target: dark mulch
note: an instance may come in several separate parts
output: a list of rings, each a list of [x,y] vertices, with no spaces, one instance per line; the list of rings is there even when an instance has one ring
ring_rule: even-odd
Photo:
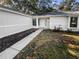
[[[31,28],[33,29],[26,30],[15,34],[11,35],[1,38],[0,39],[0,52],[4,51],[6,49],[17,42],[24,38],[30,34],[36,31],[38,29]]]

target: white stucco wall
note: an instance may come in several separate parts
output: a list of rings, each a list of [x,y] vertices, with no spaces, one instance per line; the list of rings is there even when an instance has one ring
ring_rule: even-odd
[[[4,37],[5,36],[17,33],[28,29],[32,28],[32,21],[30,16],[25,16],[17,13],[11,12],[4,10],[0,10],[0,38]]]
[[[54,16],[50,17],[50,29],[54,29],[54,27],[60,27],[58,26],[62,27],[62,30],[67,30],[68,26],[68,17],[64,17],[63,15],[63,17],[59,16],[55,17],[57,16]]]

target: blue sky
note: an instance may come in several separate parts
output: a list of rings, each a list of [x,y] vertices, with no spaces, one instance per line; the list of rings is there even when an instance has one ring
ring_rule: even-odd
[[[64,0],[55,0],[59,3],[63,1]],[[79,2],[79,0],[75,0],[78,2]]]

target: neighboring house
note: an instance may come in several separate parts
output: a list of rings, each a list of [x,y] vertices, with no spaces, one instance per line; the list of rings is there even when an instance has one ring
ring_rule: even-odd
[[[51,29],[59,29],[65,31],[69,30],[72,31],[79,31],[79,12],[52,12],[54,13],[50,13],[39,15],[33,15],[33,19],[34,25],[33,23],[34,27],[38,28]]]

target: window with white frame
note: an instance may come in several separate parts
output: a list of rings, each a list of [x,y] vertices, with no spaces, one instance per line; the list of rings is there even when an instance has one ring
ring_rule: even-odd
[[[70,27],[77,27],[77,25],[78,17],[71,17],[70,20]]]
[[[36,18],[33,18],[32,21],[33,26],[36,26]]]

